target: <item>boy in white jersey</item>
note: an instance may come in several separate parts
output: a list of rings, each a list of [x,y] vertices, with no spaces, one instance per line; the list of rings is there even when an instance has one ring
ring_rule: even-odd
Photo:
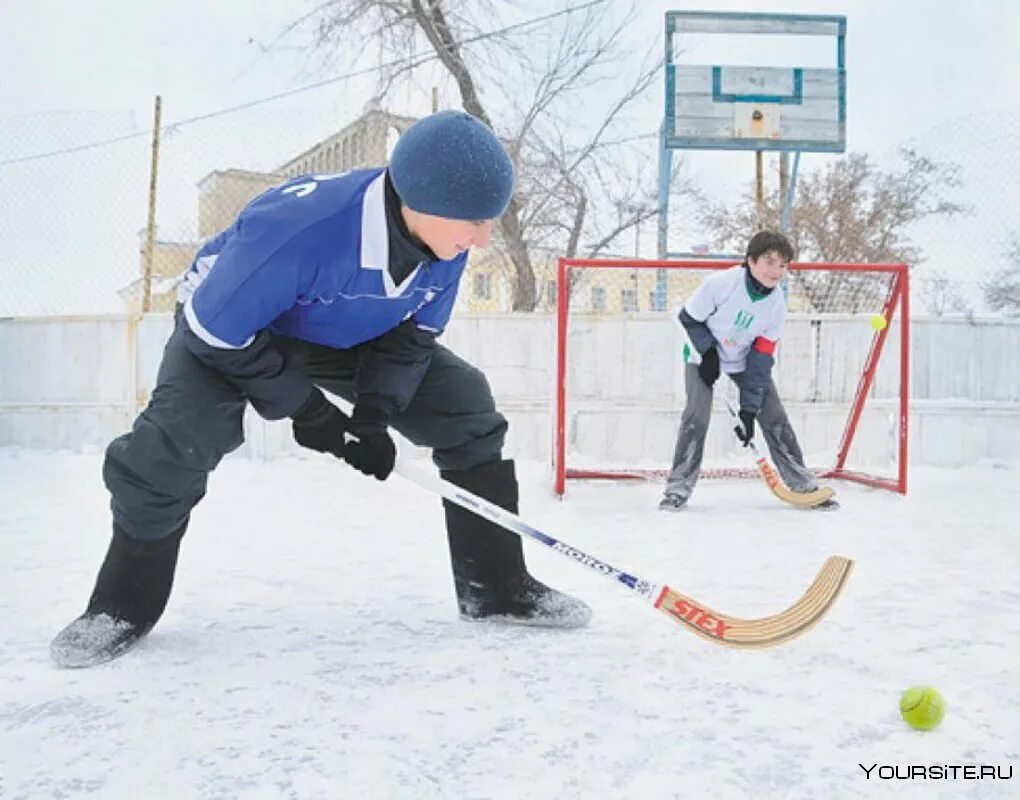
[[[680,511],[686,504],[698,479],[711,412],[713,386],[722,371],[739,387],[740,438],[746,445],[753,439],[756,423],[761,429],[780,474],[792,491],[807,492],[816,488],[771,377],[774,352],[787,311],[783,293],[778,288],[793,257],[793,248],[785,236],[774,231],[760,231],[749,240],[744,263],[715,273],[705,279],[678,314],[688,340],[684,347],[686,403],[677,437],[672,467],[659,508],[668,511]],[[817,507],[834,508],[838,505],[830,499]]]

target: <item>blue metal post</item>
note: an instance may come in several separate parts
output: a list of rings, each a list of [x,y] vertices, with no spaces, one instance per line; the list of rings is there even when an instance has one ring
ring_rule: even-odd
[[[793,165],[785,200],[781,213],[780,226],[781,230],[785,233],[789,232],[792,209],[795,194],[801,151],[795,151]]]
[[[669,200],[672,171],[672,149],[666,147],[665,140],[665,127],[669,119],[665,119],[660,130],[659,145],[659,180],[657,249],[659,258],[665,258],[668,248],[667,240],[668,233]]]

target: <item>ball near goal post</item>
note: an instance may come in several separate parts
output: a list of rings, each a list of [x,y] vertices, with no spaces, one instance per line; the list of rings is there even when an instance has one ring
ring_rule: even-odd
[[[675,321],[677,311],[709,273],[734,266],[734,262],[716,260],[564,259],[558,260],[556,355],[553,451],[555,491],[563,495],[568,479],[663,478],[668,469],[680,413],[684,405],[682,335]],[[843,479],[905,493],[907,482],[909,329],[908,266],[902,264],[820,263],[794,262],[784,290],[790,313],[782,334],[773,375],[810,466],[821,477]],[[703,470],[704,478],[755,475],[733,449],[728,424],[712,424]]]

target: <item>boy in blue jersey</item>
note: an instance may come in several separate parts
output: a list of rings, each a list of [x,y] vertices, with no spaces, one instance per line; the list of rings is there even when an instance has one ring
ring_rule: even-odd
[[[363,473],[385,481],[394,466],[395,450],[389,427],[431,451],[443,477],[516,513],[519,492],[512,462],[501,457],[507,422],[497,411],[485,376],[435,341],[449,320],[469,248],[488,246],[494,223],[511,201],[514,167],[489,127],[467,113],[447,110],[418,121],[397,141],[389,167],[294,178],[251,201],[230,228],[203,245],[181,285],[175,329],[166,346],[152,398],[129,432],[113,441],[105,453],[104,478],[112,496],[113,536],[85,613],[60,632],[50,648],[55,661],[66,666],[86,666],[116,657],[149,631],[161,616],[170,594],[180,545],[193,509],[205,494],[208,474],[243,441],[242,420],[247,403],[268,420],[289,418],[298,445],[337,457]],[[586,625],[591,611],[584,603],[541,584],[526,571],[520,538],[455,505],[444,503],[458,609],[463,617],[562,627]],[[353,403],[350,417],[328,400],[323,388]]]

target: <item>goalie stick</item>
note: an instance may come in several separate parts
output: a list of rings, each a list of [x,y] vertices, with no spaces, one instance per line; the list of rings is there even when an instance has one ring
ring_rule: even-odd
[[[664,584],[656,584],[613,567],[533,527],[516,515],[441,478],[398,458],[393,471],[413,483],[477,514],[520,536],[532,539],[590,569],[622,584],[686,629],[714,643],[741,648],[762,648],[784,643],[807,631],[829,611],[847,581],[853,566],[852,560],[839,556],[829,557],[803,596],[785,611],[766,617],[744,619],[720,613]]]
[[[745,443],[740,439],[741,429],[738,424],[734,430],[741,444],[749,448],[755,459],[759,471],[771,492],[782,501],[800,508],[812,508],[819,505],[832,497],[836,493],[829,487],[821,487],[809,492],[794,492],[787,487],[772,465],[760,454],[752,441]],[[728,398],[724,398],[728,410],[734,420],[739,422],[739,416]]]

